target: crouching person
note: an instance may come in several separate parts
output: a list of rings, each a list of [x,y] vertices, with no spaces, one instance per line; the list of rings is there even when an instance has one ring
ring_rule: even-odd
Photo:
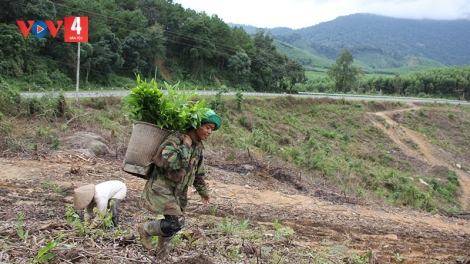
[[[104,216],[107,212],[108,207],[111,210],[113,226],[118,227],[119,219],[118,207],[122,200],[126,197],[127,190],[126,186],[122,181],[112,180],[93,185],[95,184],[90,184],[74,189],[74,208],[77,210],[84,210],[84,223],[89,225],[90,228],[95,228],[99,222],[100,218],[100,214],[97,214],[92,223],[91,221],[93,214],[93,208],[97,207]]]
[[[187,194],[189,186],[194,186],[197,191],[202,198],[203,203],[210,203],[210,197],[207,185],[204,180],[205,172],[202,141],[207,140],[211,133],[219,128],[222,122],[220,117],[211,110],[204,115],[201,126],[197,128],[189,128],[185,134],[178,132],[171,134],[161,145],[158,149],[154,161],[156,166],[152,175],[147,181],[142,194],[143,203],[145,208],[156,215],[162,214],[164,219],[148,221],[139,225],[138,229],[142,246],[149,250],[153,248],[152,241],[152,236],[158,236],[157,256],[162,260],[169,256],[169,246],[174,235],[183,228],[185,221],[184,215],[187,205],[188,199]]]

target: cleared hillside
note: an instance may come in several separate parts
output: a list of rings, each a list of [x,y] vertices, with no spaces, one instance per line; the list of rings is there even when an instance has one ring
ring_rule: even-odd
[[[469,260],[468,249],[470,238],[468,211],[470,157],[469,149],[470,108],[462,105],[363,102],[342,100],[279,98],[245,98],[239,105],[233,98],[222,97],[219,112],[223,115],[224,125],[205,142],[208,180],[211,186],[212,204],[204,206],[195,192],[191,196],[186,228],[172,242],[172,258],[165,263],[232,263],[246,262],[277,263],[462,263]],[[71,259],[85,263],[139,263],[155,261],[153,251],[144,251],[140,244],[135,226],[145,217],[139,201],[144,181],[119,170],[133,126],[122,112],[119,98],[99,98],[81,101],[79,108],[70,102],[64,117],[53,116],[47,111],[31,116],[4,116],[0,125],[2,159],[0,166],[3,177],[0,181],[1,211],[0,241],[6,241],[0,261],[23,263],[35,258],[37,252],[60,233],[66,234],[52,252],[58,255],[49,263],[63,263]],[[90,182],[95,183],[111,179],[121,179],[129,186],[129,194],[122,204],[121,230],[79,230],[64,219],[70,207],[73,188]],[[80,132],[95,133],[103,138],[110,150],[109,154],[101,156],[88,155],[81,145],[72,144],[65,139]],[[19,213],[30,235],[26,238],[17,234]]]

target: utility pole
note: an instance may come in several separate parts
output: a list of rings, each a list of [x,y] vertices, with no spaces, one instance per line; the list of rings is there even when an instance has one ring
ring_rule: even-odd
[[[78,99],[79,83],[79,77],[80,61],[80,42],[78,42],[77,59],[77,64],[76,81],[76,102],[78,105]]]
[[[158,65],[155,65],[155,73],[153,77],[154,80],[157,81],[157,77]]]

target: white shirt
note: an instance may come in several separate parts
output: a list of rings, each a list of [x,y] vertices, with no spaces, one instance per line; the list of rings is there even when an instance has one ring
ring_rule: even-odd
[[[108,201],[113,198],[122,200],[126,197],[127,189],[126,185],[122,181],[112,180],[95,185],[94,201],[97,207],[104,216],[107,210],[108,205]],[[94,203],[92,201],[85,209],[84,218],[90,218],[93,214]],[[101,215],[97,214],[94,220],[100,220],[100,216]]]

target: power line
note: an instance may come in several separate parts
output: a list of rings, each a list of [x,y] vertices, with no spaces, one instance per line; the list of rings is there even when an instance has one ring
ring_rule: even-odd
[[[140,25],[123,19],[94,12],[81,9],[83,8],[73,7],[69,6],[58,3],[51,2],[55,7],[57,7],[71,10],[84,15],[91,15],[101,17],[104,21],[111,20],[132,25],[140,26]],[[213,44],[230,52],[236,53],[238,50],[230,46],[216,42],[200,38],[185,35],[164,29],[163,32],[168,36],[173,36],[178,38],[184,40],[200,43]],[[228,52],[223,52],[216,49],[212,49],[206,48],[202,46],[198,46],[188,43],[183,42],[176,40],[166,38],[166,42],[170,42],[181,45],[196,48],[221,55],[226,55]],[[85,67],[79,67],[82,69],[86,69],[90,71],[102,73],[107,73],[103,71],[88,69]],[[57,10],[56,16],[60,17],[64,10],[59,10],[55,9]],[[26,7],[28,4],[21,2],[16,2],[16,4]],[[279,67],[271,63],[265,64],[270,67]],[[132,67],[121,67],[117,69],[132,69]],[[131,33],[132,31],[127,29],[123,32]],[[63,65],[72,66],[71,64],[66,63],[62,63]],[[67,16],[70,14],[63,14],[63,16]],[[185,13],[188,9],[184,9]],[[201,14],[200,12],[195,14]]]
[[[92,15],[106,19],[111,19],[119,22],[124,23],[131,25],[140,26],[138,24],[112,16],[104,15],[103,14],[81,9],[77,7],[72,7],[65,5],[57,3],[51,2],[56,6],[73,10],[84,15]],[[216,42],[202,39],[184,35],[170,31],[164,29],[163,32],[169,35],[177,36],[178,38],[196,42],[204,42],[216,44],[218,46],[235,53],[238,51],[230,46]],[[217,53],[222,54],[226,54],[217,50],[209,49],[202,47],[198,47],[198,48]],[[172,41],[172,42],[183,45],[193,47],[197,47],[183,42]],[[27,7],[27,3],[17,2],[18,5],[22,5],[23,7]],[[57,10],[57,16],[60,17],[60,12],[61,11]],[[131,30],[126,30],[123,32],[131,33]],[[67,16],[70,14],[63,14],[63,16]]]

